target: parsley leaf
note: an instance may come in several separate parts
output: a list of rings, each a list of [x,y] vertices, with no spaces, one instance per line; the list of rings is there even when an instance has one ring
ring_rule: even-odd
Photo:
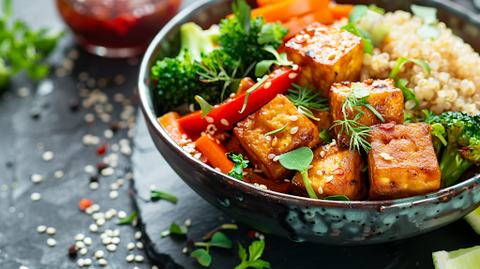
[[[243,168],[247,168],[249,162],[248,160],[244,160],[242,154],[237,154],[236,150],[225,154],[234,164],[233,170],[229,172],[228,175],[243,181]]]
[[[253,241],[249,248],[249,256],[247,261],[247,255],[246,251],[243,247],[240,242],[237,241],[239,248],[238,255],[242,261],[239,265],[234,268],[236,269],[241,269],[252,268],[261,269],[265,268],[270,269],[271,267],[269,262],[259,259],[263,253],[265,247],[265,243],[263,240]]]

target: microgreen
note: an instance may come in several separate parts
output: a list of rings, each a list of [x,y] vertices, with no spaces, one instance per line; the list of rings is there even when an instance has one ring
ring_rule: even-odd
[[[260,77],[264,75],[270,68],[273,64],[275,64],[279,66],[291,66],[294,64],[293,62],[288,60],[287,57],[286,53],[281,53],[283,54],[279,55],[275,48],[271,45],[266,45],[263,49],[266,51],[270,52],[275,58],[275,60],[263,60],[257,63],[256,65],[255,72],[255,76]]]
[[[259,240],[252,242],[248,249],[249,250],[248,259],[247,261],[247,255],[246,251],[243,247],[240,242],[237,241],[239,249],[238,254],[242,262],[233,269],[243,269],[252,268],[261,269],[265,268],[270,269],[271,267],[269,262],[260,259],[263,253],[265,246],[265,242],[262,240]]]
[[[291,85],[295,88],[293,89],[289,89],[286,97],[296,106],[302,106],[306,108],[315,110],[320,111],[329,110],[328,102],[328,98],[320,98],[321,93],[315,91],[316,89],[315,87],[309,89],[309,83],[304,87],[300,86],[296,84],[292,83]]]
[[[426,109],[423,109],[422,111],[425,115],[425,119],[423,121],[426,123],[431,124],[435,115],[433,112]]]
[[[394,79],[396,87],[402,90],[404,97],[404,102],[412,100],[417,104],[412,108],[416,110],[419,106],[419,101],[417,97],[413,91],[407,87],[408,81],[405,79],[401,79],[397,78],[398,73],[404,64],[408,62],[412,62],[422,67],[426,70],[429,75],[431,72],[429,65],[424,61],[419,59],[415,59],[403,57],[397,59],[396,63],[389,76],[389,78]]]
[[[348,18],[350,23],[356,23],[366,14],[368,9],[370,9],[365,5],[355,5],[351,12],[350,11],[349,18]]]
[[[265,134],[265,136],[268,136],[282,131],[287,127],[289,123],[286,124],[282,127],[278,129],[272,131]]]
[[[284,154],[280,155],[279,160],[280,164],[287,169],[291,170],[295,170],[301,173],[305,187],[310,198],[318,199],[318,198],[311,185],[308,178],[308,168],[313,159],[313,153],[311,149],[307,147],[301,147],[299,148]]]
[[[448,144],[443,135],[445,134],[445,129],[443,125],[439,123],[435,123],[431,125],[432,130],[431,133],[431,134],[439,138],[439,139],[445,147]]]
[[[120,225],[127,224],[133,221],[137,215],[137,211],[135,209],[130,216],[126,218],[122,219],[121,219],[115,224]]]
[[[207,267],[211,264],[212,258],[209,252],[210,247],[216,247],[228,249],[232,249],[232,242],[227,236],[220,232],[216,232],[212,237],[210,242],[196,242],[193,244],[197,247],[205,247],[205,249],[197,249],[191,253],[191,257],[196,258],[197,260],[202,266]]]
[[[199,104],[201,108],[202,112],[202,120],[207,115],[213,110],[214,106],[210,105],[204,98],[199,95],[197,95],[196,94],[195,99]]]
[[[151,190],[151,200],[153,201],[157,201],[161,199],[163,199],[171,201],[172,203],[176,203],[178,198],[170,194],[154,190]]]
[[[361,38],[363,42],[364,46],[364,52],[369,54],[373,54],[373,39],[369,32],[366,31],[358,27],[355,23],[351,22],[346,25],[340,28],[347,31]]]
[[[382,8],[377,6],[378,5],[373,4],[370,4],[368,7],[368,9],[376,12],[382,15],[384,15],[386,11],[384,11],[386,10]]]
[[[406,102],[410,100],[412,100],[415,102],[415,106],[411,109],[416,110],[419,106],[419,100],[415,93],[409,88],[405,86],[408,84],[408,80],[404,79],[395,79],[395,86],[401,90],[403,94],[404,98],[404,102]]]
[[[340,95],[347,98],[344,102],[342,107],[342,111],[349,109],[352,113],[353,112],[353,108],[356,107],[364,106],[370,110],[373,113],[383,122],[385,122],[385,121],[382,115],[374,108],[373,108],[367,100],[369,96],[369,92],[365,89],[361,88],[358,83],[354,83],[349,93],[341,93]]]
[[[419,122],[417,117],[414,115],[405,111],[404,112],[404,122],[403,122],[404,124],[411,123],[417,123]]]
[[[326,129],[322,128],[320,133],[319,136],[325,143],[330,144],[332,142],[333,138],[330,133]]]
[[[389,78],[394,79],[395,79],[400,71],[400,70],[404,64],[408,62],[412,62],[422,67],[426,70],[429,75],[431,72],[429,65],[424,61],[419,59],[415,59],[403,57],[401,57],[397,59],[396,63],[389,76]]]
[[[218,227],[204,235],[202,239],[205,241],[208,241],[212,239],[213,235],[221,230],[237,230],[238,228],[239,227],[235,224],[222,224],[222,225]]]
[[[243,106],[241,110],[242,111],[239,111],[240,114],[244,112],[246,108],[248,100],[249,94],[255,90],[259,87],[268,79],[268,75],[264,75],[261,79],[257,80],[259,81],[249,89],[247,91],[245,97]]]
[[[303,106],[298,106],[298,112],[309,118],[310,118],[316,121],[320,121],[320,119],[314,116],[312,111],[307,108]]]
[[[242,154],[238,154],[238,156],[236,150],[225,154],[233,163],[234,161],[234,166],[230,172],[229,171],[228,175],[243,181],[243,168],[247,168],[249,162],[248,160],[244,160]]]
[[[172,223],[169,229],[170,230],[168,230],[161,232],[161,237],[165,237],[170,235],[173,234],[182,235],[186,235],[188,230],[186,226],[180,226],[175,223]]]
[[[334,196],[330,196],[323,198],[323,200],[327,200],[342,201],[350,201],[350,200],[347,196],[343,195],[332,195]]]
[[[231,7],[236,19],[239,23],[238,26],[241,32],[242,31],[245,35],[249,35],[250,29],[250,21],[251,7],[243,0],[239,0],[239,1],[232,3]]]
[[[439,37],[441,33],[439,28],[434,25],[437,19],[437,9],[435,8],[428,7],[416,5],[411,5],[411,9],[413,14],[423,19],[423,25],[417,29],[417,35],[422,39],[435,39]]]

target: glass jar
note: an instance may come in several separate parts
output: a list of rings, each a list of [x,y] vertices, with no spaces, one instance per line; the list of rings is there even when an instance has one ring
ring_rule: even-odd
[[[146,49],[148,45],[161,28],[177,13],[182,0],[56,0],[59,11],[61,15],[74,34],[78,44],[88,52],[104,57],[113,58],[124,58],[142,54]]]

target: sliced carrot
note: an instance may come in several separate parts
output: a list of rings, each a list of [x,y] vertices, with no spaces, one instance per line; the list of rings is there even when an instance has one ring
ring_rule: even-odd
[[[254,85],[256,84],[254,80],[249,77],[246,77],[242,79],[237,90],[237,91],[236,95],[238,96],[244,93]]]
[[[183,130],[181,126],[179,125],[177,121],[180,117],[180,115],[176,112],[170,112],[158,118],[158,120],[160,124],[174,141],[178,144],[180,144],[181,139],[187,140],[190,137]]]
[[[247,171],[246,175],[244,175],[244,180],[245,182],[254,184],[255,183],[262,185],[264,185],[270,190],[271,190],[282,193],[290,193],[292,187],[291,182],[287,182],[283,181],[279,182],[274,182],[264,178],[255,173],[252,169],[246,169],[243,171]]]
[[[230,172],[234,167],[234,163],[228,159],[228,158],[225,154],[228,152],[222,144],[218,144],[211,138],[207,134],[197,139],[195,143],[197,149],[207,158],[211,165],[215,168],[219,168],[221,172],[226,174]]]
[[[276,4],[280,2],[284,1],[286,0],[257,0],[257,5],[258,7],[262,7],[271,5]]]
[[[239,154],[243,154],[241,155],[245,158],[247,156],[246,151],[242,148],[240,143],[236,136],[232,135],[228,140],[223,143],[223,144],[228,152],[235,151]]]
[[[354,6],[355,5],[343,4],[337,4],[331,3],[330,5],[330,9],[334,18],[336,20],[344,18],[349,16],[350,12],[353,10]]]
[[[327,8],[325,8],[299,18],[295,18],[283,24],[282,23],[282,27],[289,30],[285,38],[287,40],[301,32],[304,28],[314,22],[318,22],[324,24],[330,24],[334,22],[334,19],[331,10]]]
[[[276,21],[286,22],[294,17],[299,17],[305,14],[311,13],[323,9],[328,9],[329,0],[286,0],[272,5],[256,8],[251,11],[251,17],[255,17],[262,16],[268,22],[278,22]]]

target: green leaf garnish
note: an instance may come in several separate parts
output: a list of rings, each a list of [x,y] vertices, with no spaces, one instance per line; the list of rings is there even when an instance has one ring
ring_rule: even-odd
[[[367,13],[368,7],[365,5],[355,5],[351,12],[350,11],[349,18],[348,18],[350,23],[356,23]]]
[[[233,163],[234,161],[234,166],[230,172],[229,171],[228,175],[243,181],[243,168],[247,168],[249,162],[248,160],[244,160],[242,154],[238,154],[238,156],[236,151],[233,151],[225,154]]]
[[[265,243],[263,240],[253,241],[249,247],[249,251],[248,260],[247,259],[247,255],[246,251],[241,244],[237,241],[239,249],[238,254],[241,260],[241,264],[235,267],[235,269],[245,269],[249,268],[262,269],[266,268],[271,269],[270,263],[266,261],[259,259],[263,253],[265,247]]]
[[[319,136],[325,143],[330,144],[332,142],[333,138],[330,133],[326,129],[322,128],[321,127],[321,131],[319,135]]]
[[[212,258],[205,249],[197,249],[191,253],[191,257],[196,258],[199,263],[200,264],[205,267],[207,267],[211,264],[212,260]]]
[[[268,136],[282,131],[287,127],[289,123],[286,124],[282,127],[280,129],[274,130],[265,134],[265,136]]]
[[[417,117],[414,115],[405,111],[404,112],[404,122],[403,122],[404,124],[411,123],[417,123],[419,122]]]
[[[361,38],[363,42],[364,46],[364,52],[373,55],[373,40],[370,34],[366,31],[362,29],[357,27],[355,23],[351,22],[346,25],[340,28],[342,29],[352,33],[353,34]]]
[[[118,220],[120,221],[115,224],[120,225],[121,225],[129,223],[133,221],[137,215],[137,211],[135,209],[130,216],[126,218]]]
[[[211,247],[218,247],[227,249],[231,249],[232,247],[232,241],[224,234],[220,232],[216,232],[213,236],[210,242],[207,243],[209,243]]]
[[[248,100],[249,94],[255,90],[259,87],[268,79],[268,75],[264,75],[258,82],[249,89],[247,91],[245,97],[243,106],[241,110],[242,111],[239,111],[240,114],[244,112],[246,108]]]
[[[281,53],[283,54],[279,55],[275,48],[271,45],[264,46],[264,50],[270,52],[275,58],[275,60],[263,60],[257,63],[255,70],[255,76],[259,77],[264,75],[270,68],[273,64],[277,64],[279,66],[291,66],[294,64],[293,62],[288,60],[287,57],[286,53]]]
[[[196,94],[195,99],[199,104],[201,108],[202,112],[202,116],[201,119],[204,119],[206,115],[207,115],[213,110],[214,106],[210,105],[204,98],[199,95],[197,95]]]
[[[296,84],[292,83],[291,85],[296,89],[288,89],[288,93],[286,96],[296,107],[302,106],[306,108],[315,110],[320,111],[329,110],[328,102],[328,98],[320,98],[321,93],[315,91],[316,89],[315,87],[309,89],[309,83],[304,88]]]
[[[311,111],[307,108],[302,106],[298,106],[298,111],[305,116],[312,119],[316,121],[319,121],[320,119],[314,116],[312,111]]]
[[[350,201],[350,200],[347,196],[343,195],[332,195],[334,196],[330,196],[323,198],[323,200],[327,200],[344,201]]]
[[[175,223],[172,223],[169,229],[169,230],[164,231],[161,233],[161,237],[165,237],[171,235],[169,234],[186,235],[188,230],[186,226],[179,226]]]
[[[382,15],[384,15],[386,11],[384,11],[386,10],[382,8],[377,6],[378,5],[373,4],[370,4],[368,7],[368,9],[376,12]]]
[[[401,57],[397,59],[396,63],[389,76],[390,79],[395,79],[403,65],[408,62],[412,62],[422,67],[426,70],[429,75],[431,72],[429,65],[424,61],[419,59],[415,59],[403,57]]]
[[[419,100],[415,93],[409,88],[405,86],[408,84],[408,80],[404,79],[395,79],[395,86],[401,90],[403,94],[404,98],[404,102],[406,102],[410,100],[413,100],[416,104],[412,109],[414,110],[418,108],[419,106]]]
[[[435,39],[439,37],[441,33],[439,28],[434,25],[437,20],[437,9],[435,8],[416,5],[411,5],[411,9],[413,14],[423,19],[423,25],[417,29],[417,35],[422,39]]]
[[[435,114],[433,112],[426,109],[423,109],[422,111],[425,115],[425,120],[424,118],[423,122],[430,124],[432,123],[433,119],[435,116]]]
[[[151,200],[153,201],[157,201],[161,199],[163,199],[171,201],[172,203],[176,203],[178,198],[172,195],[167,193],[154,190],[151,190]]]
[[[311,149],[307,147],[301,147],[297,149],[284,154],[280,155],[279,160],[280,164],[287,169],[292,170],[296,170],[302,174],[303,182],[308,193],[310,198],[317,199],[318,198],[311,185],[308,178],[308,168],[311,163],[313,159],[313,153]]]

